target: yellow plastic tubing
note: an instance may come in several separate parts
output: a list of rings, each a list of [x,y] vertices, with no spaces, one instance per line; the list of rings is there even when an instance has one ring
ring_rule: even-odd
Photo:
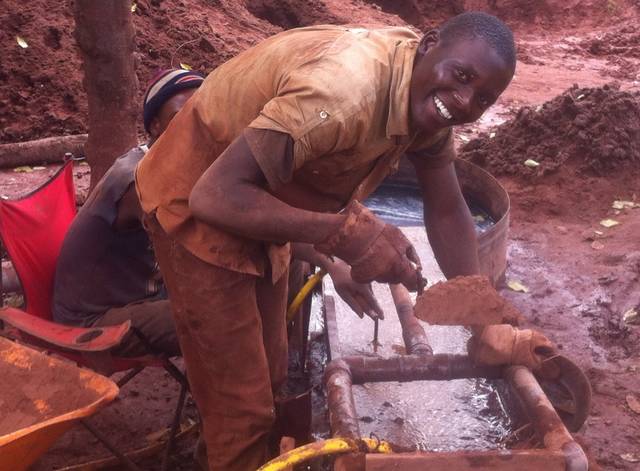
[[[302,463],[314,458],[324,456],[344,454],[352,452],[364,451],[372,453],[393,453],[390,445],[386,442],[370,438],[366,438],[357,440],[342,438],[333,438],[326,440],[312,443],[300,447],[283,454],[267,463],[258,469],[258,471],[285,471],[291,467]]]
[[[298,310],[307,296],[315,287],[326,273],[324,270],[320,270],[320,271],[311,276],[303,286],[291,303],[287,310],[287,322],[291,322],[294,318],[295,314]]]

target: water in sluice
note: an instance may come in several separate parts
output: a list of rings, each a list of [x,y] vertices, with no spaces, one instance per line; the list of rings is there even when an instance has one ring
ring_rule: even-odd
[[[510,417],[512,403],[497,391],[503,389],[502,385],[480,379],[468,379],[442,382],[430,381],[403,383],[370,383],[354,387],[353,392],[362,436],[374,435],[388,441],[404,450],[450,451],[459,450],[503,448],[516,425]],[[375,354],[371,345],[373,324],[370,320],[357,318],[333,290],[330,280],[325,276],[325,293],[335,297],[338,335],[341,355],[372,355],[389,356],[404,353],[401,331],[391,296],[386,285],[374,284],[374,293],[385,311],[386,319],[380,323],[380,340],[382,345]],[[416,247],[423,261],[432,256],[426,242],[423,228],[410,226],[423,226],[422,200],[418,188],[384,185],[365,201],[366,205],[387,222],[402,226]],[[311,353],[316,372],[314,399],[314,415],[313,433],[317,439],[328,438],[329,432],[326,416],[326,399],[319,385],[321,365],[325,352],[323,342],[311,342]],[[435,353],[464,353],[469,335],[465,328],[432,326],[424,326]],[[478,233],[486,231],[494,222],[488,213],[468,200]],[[320,297],[316,297],[314,313],[311,320],[312,334],[317,339],[324,328]],[[434,275],[427,275],[430,280],[435,281]],[[433,260],[425,265],[436,265]]]

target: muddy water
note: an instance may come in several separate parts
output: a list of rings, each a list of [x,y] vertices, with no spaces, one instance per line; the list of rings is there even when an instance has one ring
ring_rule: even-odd
[[[513,427],[501,398],[493,384],[484,380],[474,379],[442,382],[372,383],[354,387],[353,392],[362,436],[375,435],[405,450],[424,450],[441,451],[500,448],[510,434]],[[368,319],[359,319],[335,292],[329,278],[324,279],[324,295],[335,297],[337,329],[334,336],[339,341],[329,346],[331,359],[349,355],[381,356],[385,357],[405,353],[401,330],[390,293],[386,285],[374,284],[374,292],[387,317],[380,323],[379,338],[381,345],[373,351],[373,322]],[[400,225],[417,250],[423,263],[425,274],[431,284],[444,278],[435,261],[422,226],[422,204],[418,190],[407,191],[406,187],[386,187],[379,190],[365,203],[387,221]],[[435,353],[462,353],[466,352],[467,331],[461,328],[423,325]],[[485,231],[492,223],[487,213],[471,204],[478,232]],[[319,436],[326,435],[326,426],[316,420],[315,427]]]

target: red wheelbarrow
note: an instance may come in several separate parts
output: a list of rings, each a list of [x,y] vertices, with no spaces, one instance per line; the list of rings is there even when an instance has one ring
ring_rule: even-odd
[[[107,378],[89,370],[80,368],[67,361],[59,360],[32,349],[0,337],[0,470],[24,471],[32,464],[64,433],[73,426],[76,421],[92,415],[114,399],[118,393],[118,386]]]

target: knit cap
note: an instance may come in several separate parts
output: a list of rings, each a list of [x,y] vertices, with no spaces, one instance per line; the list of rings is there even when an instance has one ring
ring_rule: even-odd
[[[144,98],[143,113],[144,127],[147,132],[150,132],[150,126],[152,121],[164,103],[182,90],[199,87],[204,80],[204,76],[200,72],[181,69],[165,69],[157,73],[152,79],[147,88]]]

